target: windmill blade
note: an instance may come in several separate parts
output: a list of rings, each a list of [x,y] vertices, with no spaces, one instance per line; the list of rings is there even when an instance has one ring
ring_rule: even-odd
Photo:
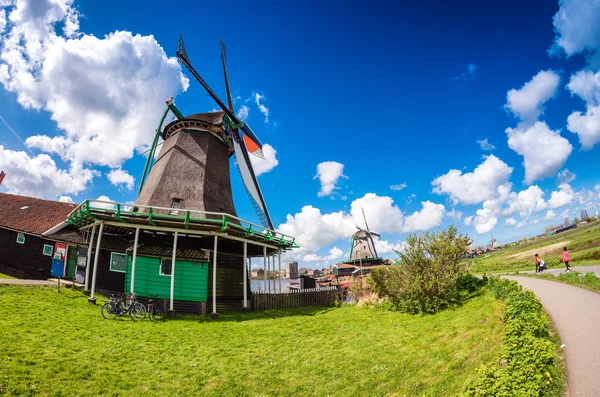
[[[220,40],[221,54],[222,62],[226,91],[228,101],[229,109],[234,113],[234,109],[230,89],[228,78],[226,63],[226,48],[221,38],[220,37],[219,42]]]
[[[365,222],[365,224],[367,231],[370,231],[368,225],[364,211],[364,208],[361,207],[362,215],[363,213],[363,218]]]
[[[373,239],[370,231],[368,225],[364,211],[364,208],[361,207],[361,209],[365,223],[366,229],[367,229],[367,233],[368,243],[373,254],[374,254],[374,258],[378,258],[378,255],[375,247],[375,243]]]
[[[271,219],[263,196],[256,177],[251,164],[249,156],[244,142],[241,140],[232,139],[233,143],[236,163],[251,202],[260,220],[264,227],[274,230],[274,226]]]

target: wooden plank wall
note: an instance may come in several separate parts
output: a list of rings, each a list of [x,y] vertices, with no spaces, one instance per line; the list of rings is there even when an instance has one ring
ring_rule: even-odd
[[[326,306],[338,301],[345,301],[345,291],[336,287],[329,287],[327,288],[295,290],[293,289],[288,292],[283,293],[273,292],[253,292],[252,297],[252,306],[253,310],[288,309],[292,308],[318,306]]]

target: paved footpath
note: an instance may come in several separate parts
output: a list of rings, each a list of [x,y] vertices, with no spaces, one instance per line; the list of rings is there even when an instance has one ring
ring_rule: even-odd
[[[57,286],[57,280],[41,280],[19,279],[8,279],[0,278],[0,284],[23,285],[44,285]],[[61,280],[61,284],[71,284],[71,282],[67,281]]]
[[[538,297],[543,305],[545,310],[554,322],[564,345],[564,354],[566,359],[568,388],[570,397],[576,396],[589,397],[600,396],[600,294],[580,288],[552,281],[525,277],[505,276],[505,278],[517,281],[525,288],[533,291]]]
[[[586,274],[584,273],[592,272],[596,274],[596,276],[600,277],[600,265],[593,265],[589,266],[572,266],[570,270]],[[545,270],[540,274],[546,274],[559,275],[565,272],[565,267],[563,266],[559,268],[553,268]],[[531,270],[529,271],[521,271],[521,273],[535,274],[535,270]]]

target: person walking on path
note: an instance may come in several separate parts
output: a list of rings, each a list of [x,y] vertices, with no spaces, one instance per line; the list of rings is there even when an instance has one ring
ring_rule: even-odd
[[[536,273],[540,272],[540,267],[541,259],[537,253],[536,253],[534,257],[535,269]]]
[[[570,255],[568,249],[567,251],[567,247],[564,247],[563,256],[563,261],[566,267],[566,272],[570,272]]]

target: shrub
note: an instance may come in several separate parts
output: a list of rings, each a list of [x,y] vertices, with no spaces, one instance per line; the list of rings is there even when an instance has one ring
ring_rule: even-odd
[[[533,293],[529,291],[523,291],[516,282],[497,278],[491,278],[488,283],[489,289],[497,299],[503,299],[506,303],[506,310],[505,317],[506,325],[503,346],[503,358],[495,365],[484,365],[477,370],[477,377],[468,384],[464,393],[465,396],[553,396],[560,392],[561,386],[557,379],[560,374],[556,361],[555,352],[556,345],[549,337],[549,328],[548,317],[544,314],[541,304]],[[504,366],[499,363],[505,362]]]
[[[467,276],[459,280],[458,275],[465,270],[464,263],[459,262],[471,241],[468,237],[458,233],[455,227],[450,228],[434,233],[430,232],[420,235],[412,235],[407,239],[405,251],[398,252],[400,257],[397,265],[376,269],[372,272],[373,290],[383,296],[388,298],[397,310],[412,313],[434,313],[460,301],[462,290],[470,293],[479,283]]]

